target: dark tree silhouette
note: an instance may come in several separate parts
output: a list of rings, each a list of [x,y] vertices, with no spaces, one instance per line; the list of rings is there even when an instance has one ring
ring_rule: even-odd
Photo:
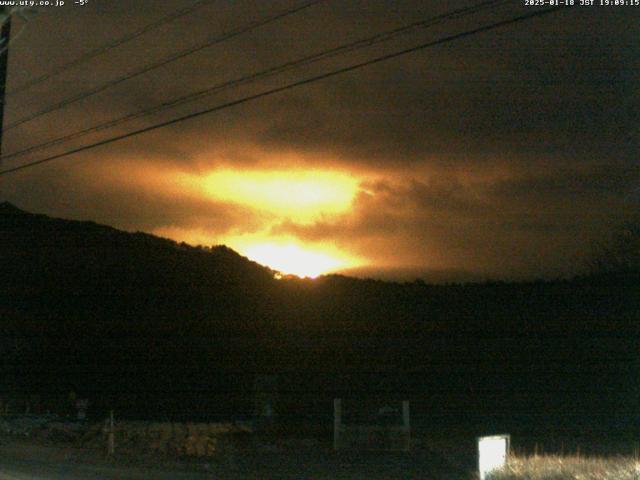
[[[331,275],[312,280],[286,276],[276,281],[273,272],[224,247],[194,247],[142,233],[128,233],[101,225],[30,214],[8,204],[0,204],[0,396],[41,394],[42,407],[56,412],[58,395],[64,410],[69,390],[91,400],[90,415],[101,415],[113,409],[132,418],[205,418],[251,414],[254,410],[254,376],[279,374],[279,419],[316,418],[319,425],[331,425],[332,398],[366,397],[393,392],[412,401],[412,414],[428,423],[446,422],[512,432],[544,423],[555,429],[565,421],[579,429],[581,420],[618,432],[622,423],[638,430],[638,339],[640,332],[640,277],[621,275],[529,282],[488,282],[473,284],[432,285],[420,282],[396,283]],[[601,263],[610,271],[637,267],[639,227],[628,225],[602,255]]]

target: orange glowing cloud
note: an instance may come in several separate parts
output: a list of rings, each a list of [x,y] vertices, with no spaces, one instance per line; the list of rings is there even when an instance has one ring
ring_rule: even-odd
[[[358,180],[344,173],[327,171],[287,170],[264,171],[223,169],[214,171],[204,175],[178,174],[174,180],[192,191],[197,191],[209,198],[224,202],[238,204],[269,213],[278,217],[306,223],[323,216],[341,214],[349,211],[358,189]]]
[[[210,171],[204,174],[177,172],[161,175],[162,181],[157,175],[147,176],[147,182],[154,178],[156,183],[165,184],[165,191],[179,192],[183,195],[211,200],[217,205],[234,205],[244,208],[258,219],[252,230],[231,226],[225,233],[212,231],[205,228],[170,225],[154,229],[154,233],[181,241],[199,244],[224,244],[253,260],[282,273],[312,278],[331,272],[363,265],[361,260],[339,249],[333,243],[304,241],[293,236],[272,232],[275,226],[287,221],[302,225],[337,218],[350,212],[362,181],[346,173],[331,171],[290,169],[264,170],[234,170],[227,168]]]

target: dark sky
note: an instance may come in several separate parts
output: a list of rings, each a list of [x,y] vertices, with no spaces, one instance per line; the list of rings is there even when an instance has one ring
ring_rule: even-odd
[[[358,266],[360,272],[415,277],[427,272],[518,278],[579,272],[593,243],[605,240],[620,223],[635,216],[640,203],[638,153],[640,6],[582,6],[430,48],[35,167],[0,177],[1,196],[22,208],[61,217],[91,220],[129,230],[141,230],[196,243],[226,243],[250,256],[264,245],[280,245],[270,255],[314,253],[337,261],[318,271]],[[227,81],[384,31],[473,4],[461,2],[327,0],[302,11],[206,49],[5,132],[3,151],[9,153]],[[5,126],[55,103],[104,84],[208,39],[302,4],[291,0],[260,2],[213,0],[180,18],[32,88],[7,97]],[[9,90],[193,2],[91,0],[81,8],[69,0],[64,7],[44,8],[28,23],[15,19],[9,66]],[[43,151],[4,161],[6,168],[335,69],[500,20],[535,11],[520,1],[511,1],[341,56],[231,89]]]

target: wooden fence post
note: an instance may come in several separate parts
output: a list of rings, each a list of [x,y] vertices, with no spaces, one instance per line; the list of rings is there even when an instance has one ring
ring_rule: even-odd
[[[342,411],[341,410],[341,399],[334,399],[334,450],[338,451],[340,444],[340,436]]]
[[[410,420],[410,416],[409,401],[405,399],[402,403],[403,427],[404,432],[405,436],[405,450],[410,450],[411,439]]]
[[[110,412],[109,430],[108,439],[108,454],[109,456],[113,456],[115,451],[115,443],[114,420],[114,412],[112,409]]]

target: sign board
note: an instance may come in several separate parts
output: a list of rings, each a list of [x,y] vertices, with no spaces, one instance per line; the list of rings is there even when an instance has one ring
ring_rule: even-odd
[[[478,458],[480,480],[485,480],[490,472],[503,467],[506,463],[508,458],[510,442],[510,435],[496,435],[494,436],[478,437]]]

